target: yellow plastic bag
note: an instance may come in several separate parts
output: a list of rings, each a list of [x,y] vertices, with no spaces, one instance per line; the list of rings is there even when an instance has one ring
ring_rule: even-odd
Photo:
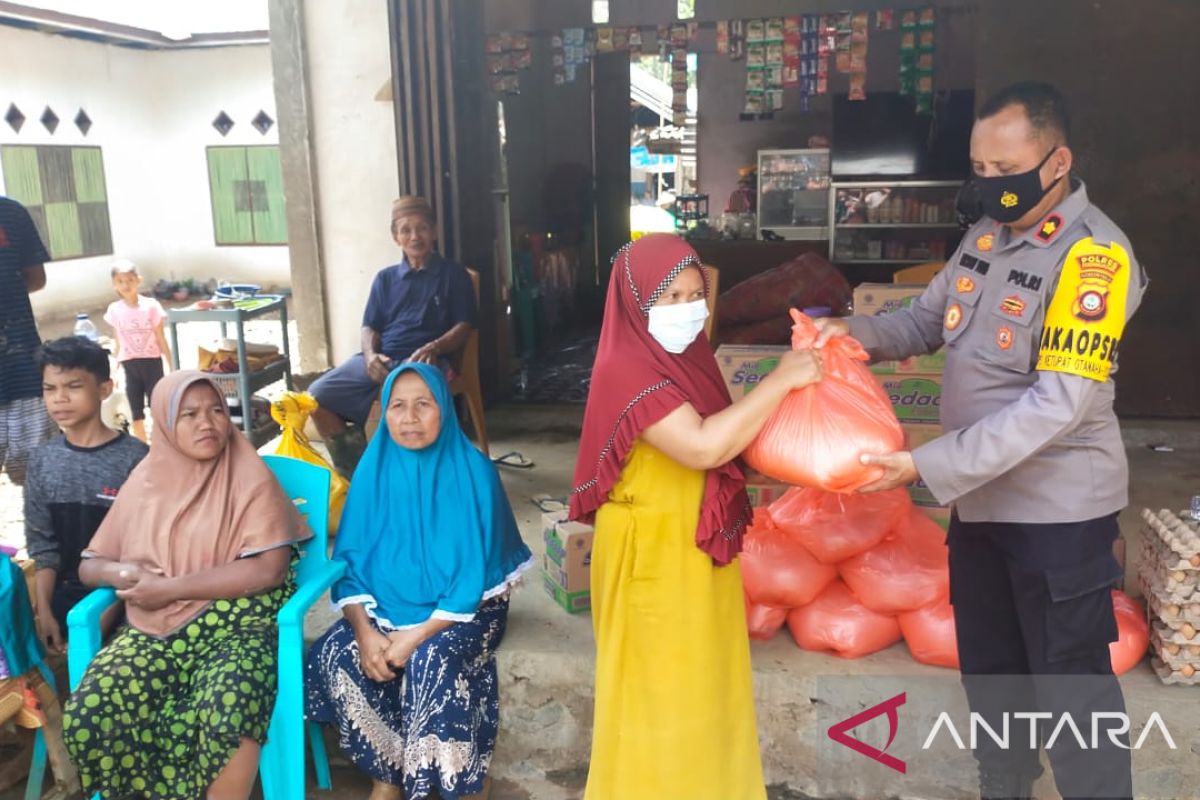
[[[283,428],[282,437],[275,454],[294,458],[325,468],[331,472],[328,529],[331,537],[336,533],[349,485],[347,480],[332,467],[329,462],[316,451],[304,433],[304,427],[311,413],[319,407],[316,401],[309,393],[289,392],[271,404],[272,418]]]

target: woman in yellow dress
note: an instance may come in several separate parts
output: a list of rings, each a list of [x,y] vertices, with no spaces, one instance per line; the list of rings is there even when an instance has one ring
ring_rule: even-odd
[[[571,499],[571,518],[595,521],[596,533],[592,559],[592,610],[597,649],[594,730],[586,800],[760,800],[766,796],[757,737],[749,648],[737,555],[751,514],[742,473],[735,461],[788,392],[820,379],[819,355],[792,351],[746,396],[731,404],[702,325],[707,316],[705,277],[696,254],[684,240],[670,234],[652,234],[624,247],[614,260]]]

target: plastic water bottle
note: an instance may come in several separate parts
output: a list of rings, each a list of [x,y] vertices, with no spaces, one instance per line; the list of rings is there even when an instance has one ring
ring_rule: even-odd
[[[85,313],[80,313],[76,315],[76,322],[74,328],[74,335],[84,337],[94,342],[98,342],[99,338],[98,330]]]

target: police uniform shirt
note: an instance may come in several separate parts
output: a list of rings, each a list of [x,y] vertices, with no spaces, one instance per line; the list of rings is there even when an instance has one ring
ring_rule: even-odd
[[[941,413],[945,435],[913,451],[919,474],[941,504],[953,504],[964,522],[1057,523],[1094,519],[1121,510],[1128,502],[1128,470],[1124,447],[1113,406],[1115,389],[1110,377],[1125,324],[1137,308],[1148,281],[1122,231],[1088,200],[1084,183],[1075,180],[1069,196],[1031,229],[1018,234],[986,217],[971,228],[943,270],[910,308],[877,317],[851,317],[850,330],[875,359],[898,359],[946,347]]]

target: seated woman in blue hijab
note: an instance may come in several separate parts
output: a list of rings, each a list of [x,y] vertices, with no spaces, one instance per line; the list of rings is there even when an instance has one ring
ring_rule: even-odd
[[[392,372],[382,389],[385,423],[378,428],[353,476],[333,554],[348,564],[347,574],[333,589],[332,598],[345,615],[312,646],[306,665],[306,716],[311,720],[338,726],[341,747],[354,764],[375,781],[370,800],[440,798],[460,800],[483,793],[498,728],[499,704],[494,652],[504,635],[511,588],[534,559],[522,540],[495,466],[468,441],[455,419],[449,388],[439,369],[421,364],[405,364]]]

